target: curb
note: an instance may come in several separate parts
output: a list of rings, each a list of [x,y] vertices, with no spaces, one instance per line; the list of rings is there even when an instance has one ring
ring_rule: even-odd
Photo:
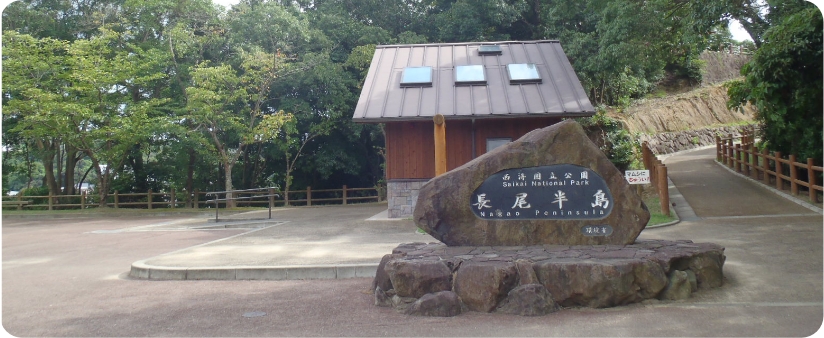
[[[760,186],[782,197],[819,214],[824,214],[824,210],[813,205],[803,200],[786,193],[771,186],[763,184],[762,182],[754,179],[746,175],[739,173],[714,159],[713,158],[713,162],[717,165],[725,169],[731,173],[739,177],[743,178]]]
[[[351,264],[296,266],[247,266],[225,267],[167,267],[148,265],[145,259],[132,264],[129,276],[136,279],[157,280],[295,280],[360,278],[375,277],[378,264],[373,263]]]

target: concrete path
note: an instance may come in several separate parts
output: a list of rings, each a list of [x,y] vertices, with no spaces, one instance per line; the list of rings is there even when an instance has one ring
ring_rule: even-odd
[[[417,228],[410,220],[396,220],[366,219],[387,209],[385,204],[365,204],[348,206],[332,206],[308,208],[273,208],[272,220],[249,222],[245,224],[261,227],[245,233],[212,242],[135,262],[131,269],[131,277],[152,279],[271,280],[296,279],[325,279],[363,277],[373,277],[380,258],[402,242],[432,242],[437,241],[429,235],[416,232]],[[234,215],[225,219],[234,221],[235,226],[243,226],[242,219],[259,219],[268,217],[268,210]]]
[[[543,317],[524,317],[470,312],[453,318],[410,317],[374,305],[369,289],[371,278],[296,280],[208,280],[164,281],[128,278],[129,266],[137,261],[174,270],[218,267],[237,270],[237,266],[274,267],[287,263],[299,266],[357,264],[376,264],[379,258],[400,242],[430,241],[427,235],[417,235],[411,221],[364,221],[386,207],[381,205],[279,209],[273,223],[259,222],[251,229],[203,227],[206,221],[189,216],[52,219],[3,219],[2,282],[2,325],[8,333],[18,336],[693,336],[809,336],[820,329],[824,315],[822,215],[794,204],[715,165],[710,151],[673,156],[667,160],[671,178],[687,203],[695,216],[676,225],[643,230],[641,238],[713,242],[726,246],[725,285],[717,289],[703,290],[687,300],[675,302],[654,301],[607,309],[568,309]],[[264,217],[260,215],[236,215],[232,217]]]

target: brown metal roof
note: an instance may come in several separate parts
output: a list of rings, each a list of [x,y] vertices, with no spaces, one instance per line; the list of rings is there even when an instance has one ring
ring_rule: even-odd
[[[429,119],[440,113],[449,119],[460,119],[498,117],[534,117],[541,116],[556,117],[589,116],[594,115],[594,109],[558,41],[552,40],[531,41],[478,42],[466,43],[399,45],[377,45],[353,118],[357,122],[381,122]],[[536,65],[543,83],[510,84],[506,66],[513,63],[531,63]],[[421,87],[401,87],[400,83],[404,67],[429,66],[433,68],[432,85]],[[487,81],[486,85],[455,85],[455,65],[484,65]],[[478,55],[479,45],[500,44],[502,55]]]

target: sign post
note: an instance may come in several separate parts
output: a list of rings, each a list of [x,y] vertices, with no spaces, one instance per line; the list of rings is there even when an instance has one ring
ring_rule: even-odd
[[[629,184],[651,184],[650,174],[649,170],[627,170],[625,173],[625,178]]]

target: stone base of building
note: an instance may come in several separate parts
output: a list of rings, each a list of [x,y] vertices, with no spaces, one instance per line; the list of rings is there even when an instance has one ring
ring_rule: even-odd
[[[390,180],[387,183],[388,218],[411,218],[414,210],[420,188],[430,180],[427,179],[408,179],[404,180]]]
[[[375,292],[375,305],[392,307],[407,314],[429,316],[454,316],[467,311],[491,312],[531,316],[547,314],[566,307],[582,307],[601,308],[618,306],[651,299],[674,300],[689,298],[692,293],[701,289],[718,287],[723,284],[724,247],[711,243],[695,243],[691,241],[639,240],[630,245],[558,245],[495,247],[446,246],[440,243],[414,243],[402,244],[384,257],[378,266],[372,288]]]

